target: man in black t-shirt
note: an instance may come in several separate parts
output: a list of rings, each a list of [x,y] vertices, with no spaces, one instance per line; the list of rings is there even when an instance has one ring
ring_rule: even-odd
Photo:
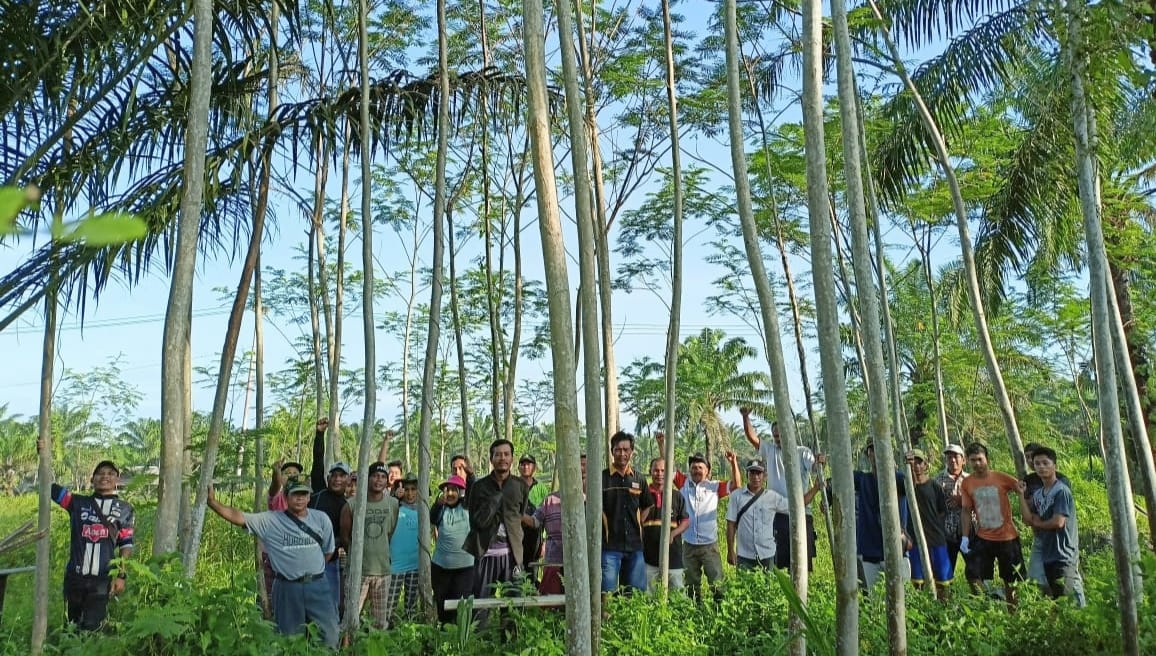
[[[931,563],[930,572],[924,567],[915,535],[914,519],[909,515],[906,531],[913,545],[908,554],[911,565],[913,583],[918,589],[925,585],[929,574],[934,579],[937,598],[946,599],[947,587],[953,575],[947,548],[945,521],[947,513],[947,501],[941,485],[929,478],[930,464],[925,452],[919,448],[907,452],[907,460],[912,468],[915,497]]]
[[[603,539],[601,559],[602,578],[601,589],[603,593],[613,592],[621,585],[631,589],[646,590],[646,565],[643,555],[640,519],[655,503],[644,476],[634,470],[631,463],[634,452],[634,435],[620,431],[611,437],[611,467],[602,471],[603,516]]]
[[[314,492],[307,507],[324,512],[329,518],[335,531],[336,548],[330,560],[326,563],[325,574],[332,597],[339,610],[344,609],[341,600],[343,587],[341,583],[340,560],[348,546],[350,536],[339,530],[342,512],[346,505],[345,489],[352,469],[344,462],[334,463],[328,470],[328,476],[323,476],[325,453],[325,435],[329,421],[323,418],[317,422],[313,448],[313,459],[310,475],[311,486]]]
[[[669,573],[667,583],[669,590],[681,590],[684,586],[684,572],[682,554],[683,542],[681,536],[690,525],[690,519],[685,507],[685,500],[677,488],[672,490],[672,503],[668,513],[661,512],[663,497],[663,488],[666,472],[664,458],[654,458],[650,464],[650,491],[656,503],[643,518],[642,529],[643,552],[646,565],[647,591],[653,591],[658,583],[660,560],[661,534],[664,516],[671,525],[669,555]]]

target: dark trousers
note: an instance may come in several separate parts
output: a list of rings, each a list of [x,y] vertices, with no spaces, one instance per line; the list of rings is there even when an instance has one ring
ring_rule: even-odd
[[[776,543],[775,566],[781,569],[789,569],[791,562],[791,554],[792,544],[790,519],[788,513],[776,513],[773,520],[773,533]],[[814,517],[808,513],[805,518],[808,553],[808,571],[813,571],[813,561],[816,555],[816,536],[814,526]]]
[[[474,593],[474,566],[461,568],[447,569],[433,563],[431,567],[431,581],[439,622],[452,624],[456,622],[457,610],[447,611],[445,608],[445,601],[449,599],[465,599]]]
[[[111,577],[78,576],[66,574],[63,586],[64,596],[66,603],[68,621],[84,631],[94,631],[100,628],[107,616]]]

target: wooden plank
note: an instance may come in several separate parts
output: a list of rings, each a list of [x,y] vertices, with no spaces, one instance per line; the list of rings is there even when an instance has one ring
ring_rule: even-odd
[[[564,594],[553,594],[533,596],[472,599],[472,607],[477,610],[488,609],[538,607],[560,607],[565,606],[566,598]],[[445,609],[450,610],[457,609],[462,604],[470,600],[448,599],[445,603]]]

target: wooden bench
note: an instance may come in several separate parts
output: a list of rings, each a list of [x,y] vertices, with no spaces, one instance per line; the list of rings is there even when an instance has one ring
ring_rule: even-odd
[[[445,610],[452,610],[457,609],[462,605],[469,603],[473,609],[480,610],[510,608],[549,608],[564,607],[566,602],[566,596],[562,594],[552,594],[548,595],[541,595],[514,597],[451,599],[445,601]]]

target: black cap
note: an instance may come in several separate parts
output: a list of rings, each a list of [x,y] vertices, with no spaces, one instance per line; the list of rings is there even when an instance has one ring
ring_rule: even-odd
[[[283,463],[280,470],[283,474],[287,468],[292,467],[296,467],[299,472],[305,472],[303,465],[297,462],[293,461],[290,461]]]
[[[369,470],[368,469],[370,475],[377,473],[382,473],[388,475],[388,469],[384,463],[380,461],[377,461],[370,465]]]
[[[709,464],[706,458],[700,453],[696,453],[689,456],[688,461],[688,465],[693,464],[697,462],[710,465]]]
[[[537,465],[536,460],[533,455],[528,454],[524,454],[519,460],[519,464],[528,462]]]
[[[417,475],[411,472],[406,474],[405,474],[401,480],[402,485],[411,483],[414,484],[420,483]]]
[[[94,468],[92,476],[95,476],[98,471],[103,468],[111,468],[119,476],[120,472],[118,467],[110,460],[103,460],[97,464]]]

